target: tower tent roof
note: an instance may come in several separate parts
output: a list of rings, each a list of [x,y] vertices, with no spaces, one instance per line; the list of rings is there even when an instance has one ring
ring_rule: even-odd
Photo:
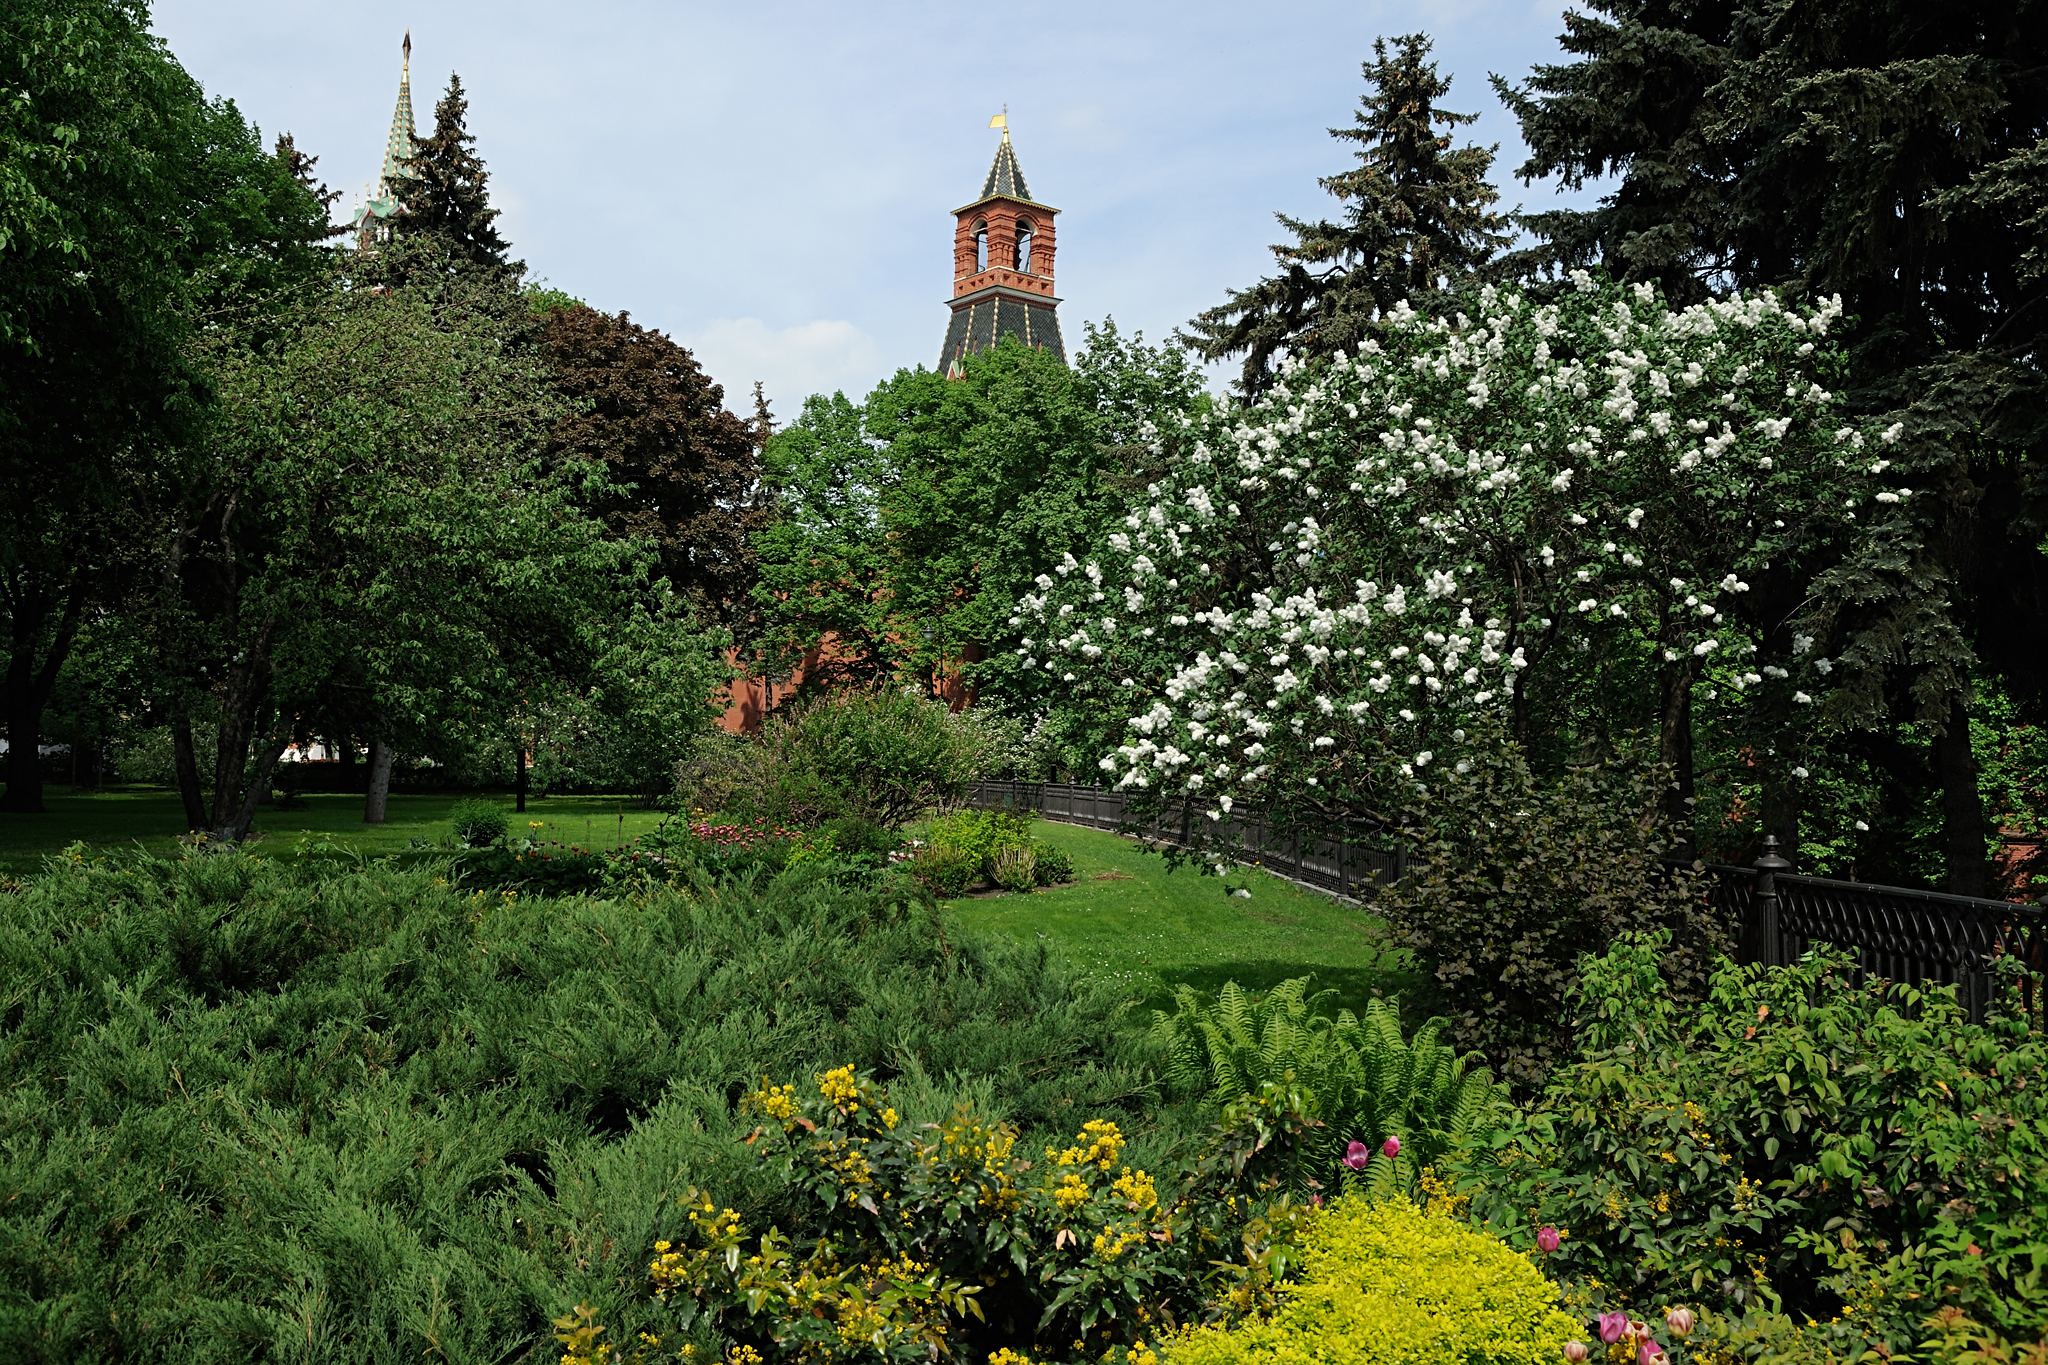
[[[982,190],[982,198],[1001,196],[1030,201],[1031,197],[1006,128]]]

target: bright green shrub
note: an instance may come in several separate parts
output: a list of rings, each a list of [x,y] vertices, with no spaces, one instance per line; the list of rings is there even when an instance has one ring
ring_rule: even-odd
[[[1477,1125],[1500,1096],[1487,1070],[1473,1069],[1440,1039],[1442,1020],[1431,1020],[1405,1040],[1396,1008],[1383,999],[1370,1000],[1361,1020],[1348,1010],[1326,1013],[1335,991],[1309,995],[1313,977],[1286,980],[1262,997],[1252,997],[1234,981],[1225,983],[1215,1004],[1205,1004],[1191,987],[1178,987],[1174,1012],[1154,1011],[1153,1036],[1162,1048],[1167,1079],[1180,1094],[1227,1106],[1269,1083],[1298,1087],[1317,1126],[1305,1131],[1296,1150],[1274,1149],[1266,1159],[1285,1164],[1293,1181],[1327,1189],[1348,1175],[1341,1161],[1354,1141],[1372,1151],[1369,1173],[1380,1190],[1407,1189],[1422,1171]],[[1378,1150],[1389,1136],[1400,1139],[1400,1152],[1391,1161]]]
[[[929,844],[958,849],[971,854],[984,875],[990,875],[992,859],[1003,848],[1029,844],[1033,812],[1027,811],[960,809],[931,821],[925,837]]]
[[[1277,1310],[1232,1326],[1194,1328],[1168,1341],[1162,1352],[1166,1365],[1441,1365],[1557,1365],[1563,1343],[1584,1333],[1558,1309],[1556,1291],[1525,1255],[1447,1215],[1426,1213],[1404,1198],[1373,1200],[1348,1195],[1332,1203],[1316,1220],[1303,1245],[1301,1275]]]
[[[452,831],[457,841],[467,847],[483,847],[505,839],[509,826],[509,815],[500,803],[487,799],[471,798],[458,801],[451,807],[450,816]]]

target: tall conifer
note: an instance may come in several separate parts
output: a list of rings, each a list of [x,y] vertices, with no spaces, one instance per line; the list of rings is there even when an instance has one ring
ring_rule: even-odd
[[[1194,318],[1187,339],[1208,360],[1244,355],[1241,388],[1248,399],[1267,385],[1274,360],[1282,351],[1299,356],[1327,355],[1357,342],[1375,314],[1406,300],[1423,300],[1485,263],[1506,242],[1504,217],[1490,210],[1499,195],[1487,179],[1495,149],[1470,145],[1452,150],[1450,131],[1477,118],[1437,107],[1451,85],[1427,58],[1432,40],[1419,32],[1396,39],[1391,57],[1384,39],[1374,42],[1375,57],[1363,67],[1368,89],[1350,127],[1330,130],[1332,136],[1358,144],[1356,167],[1318,182],[1344,206],[1341,220],[1302,221],[1276,213],[1295,240],[1271,247],[1281,272],[1246,289],[1230,291],[1229,301]]]
[[[2048,636],[2038,626],[2048,606],[2048,380],[2040,360],[2048,340],[2048,295],[2037,246],[2048,203],[2048,7],[2005,0],[1824,0],[1793,6],[1754,0],[1596,0],[1566,17],[1567,64],[1538,67],[1522,88],[1496,81],[1533,152],[1519,173],[1525,180],[1558,176],[1569,189],[1606,177],[1613,186],[1594,207],[1528,217],[1542,243],[1517,261],[1529,271],[1599,263],[1621,278],[1662,279],[1667,296],[1682,303],[1716,290],[1778,286],[1845,299],[1854,404],[1900,418],[1899,443],[1886,452],[1917,524],[1910,540],[1867,545],[1820,576],[1822,647],[1842,659],[1846,681],[1831,700],[1835,723],[1854,728],[1914,719],[1933,732],[1951,891],[1986,889],[1986,824],[1966,722],[1974,671],[1988,669],[2039,716],[2048,716]],[[1872,754],[1893,768],[1904,747],[1880,743]]]
[[[409,174],[400,180],[396,190],[404,212],[395,221],[395,229],[403,236],[433,236],[445,242],[455,263],[491,269],[523,271],[523,264],[508,261],[509,245],[494,226],[500,212],[490,205],[486,166],[475,150],[475,138],[466,128],[467,99],[458,75],[451,73],[450,84],[436,106],[434,133],[419,142],[405,164]]]

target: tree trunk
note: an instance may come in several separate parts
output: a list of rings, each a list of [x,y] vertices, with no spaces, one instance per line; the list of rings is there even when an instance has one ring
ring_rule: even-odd
[[[43,813],[40,759],[41,718],[58,673],[72,646],[82,606],[83,588],[75,582],[67,588],[61,616],[39,669],[36,665],[36,644],[56,603],[39,590],[10,594],[11,649],[0,706],[8,730],[7,783],[5,793],[0,795],[0,812]]]
[[[515,752],[515,811],[523,813],[526,809],[526,805],[529,787],[529,781],[526,751],[522,748]]]
[[[392,748],[382,736],[373,736],[370,743],[368,783],[365,806],[364,823],[378,825],[386,823],[390,779],[394,756]]]
[[[1665,794],[1664,813],[1683,846],[1675,851],[1693,857],[1698,851],[1693,829],[1696,792],[1691,697],[1695,669],[1690,656],[1683,661],[1667,667],[1663,674],[1660,713],[1660,759],[1673,768],[1673,785]]]
[[[1944,732],[1935,739],[1936,776],[1941,786],[1946,873],[1945,889],[1952,894],[1982,897],[1989,894],[1989,864],[1986,848],[1986,828],[1980,792],[1978,766],[1972,749],[1967,709],[1961,697],[1953,700]]]
[[[288,742],[289,736],[285,734],[268,734],[256,756],[255,765],[246,789],[230,820],[214,830],[215,838],[237,843],[246,838],[254,817],[259,798],[268,792],[278,762]]]
[[[190,719],[188,715],[181,713],[173,717],[171,725],[174,749],[176,779],[189,831],[196,831],[207,826],[207,813],[200,785]]]

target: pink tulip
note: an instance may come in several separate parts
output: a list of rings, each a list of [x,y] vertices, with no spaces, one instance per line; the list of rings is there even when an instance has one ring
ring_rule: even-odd
[[[1348,1146],[1343,1163],[1355,1171],[1362,1171],[1370,1162],[1370,1149],[1361,1141],[1352,1141]]]
[[[1638,1348],[1639,1365],[1659,1365],[1665,1359],[1662,1347],[1652,1339],[1644,1338]]]
[[[1559,1233],[1553,1226],[1546,1225],[1537,1232],[1536,1241],[1540,1250],[1547,1254],[1557,1251],[1561,1241]]]
[[[1681,1307],[1670,1310],[1666,1316],[1667,1325],[1674,1334],[1681,1338],[1687,1337],[1696,1325],[1695,1315],[1689,1310]]]
[[[1588,1360],[1590,1354],[1589,1349],[1584,1343],[1576,1340],[1571,1340],[1563,1345],[1563,1354],[1569,1365],[1581,1365]]]
[[[1601,1315],[1599,1319],[1599,1334],[1603,1342],[1610,1345],[1620,1341],[1629,1328],[1629,1322],[1625,1313],[1614,1312]]]
[[[1401,1143],[1397,1137],[1389,1136],[1381,1145],[1381,1151],[1390,1160],[1397,1156],[1401,1148]]]

